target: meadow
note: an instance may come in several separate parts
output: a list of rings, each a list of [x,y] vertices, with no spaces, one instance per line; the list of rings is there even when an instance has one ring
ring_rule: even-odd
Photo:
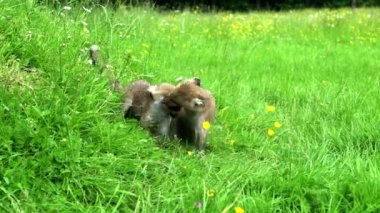
[[[194,8],[184,11],[158,11],[150,7],[129,8],[125,6],[115,9],[99,6],[70,6],[54,8],[29,1],[0,1],[0,140],[0,212],[267,212],[380,212],[380,8],[302,10],[296,11],[235,13],[227,12],[202,13]],[[216,122],[210,127],[209,146],[205,155],[199,155],[193,146],[185,146],[173,140],[163,147],[133,120],[124,120],[120,109],[121,94],[113,91],[107,82],[110,76],[125,84],[138,79],[144,79],[154,83],[164,82],[175,83],[177,77],[201,77],[203,86],[216,96],[218,110]],[[101,62],[105,69],[88,65],[88,49],[93,43],[100,46]]]

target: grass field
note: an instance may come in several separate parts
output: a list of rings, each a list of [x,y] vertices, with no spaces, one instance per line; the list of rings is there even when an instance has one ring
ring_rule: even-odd
[[[203,14],[195,10],[184,12],[158,12],[149,8],[122,8],[115,10],[100,7],[92,8],[72,7],[55,9],[34,5],[32,1],[0,1],[0,133],[0,212],[244,212],[380,212],[380,8],[327,10],[311,10],[280,12],[255,12],[244,14],[226,12]],[[182,146],[173,140],[173,146],[161,147],[133,120],[124,120],[120,110],[121,95],[109,89],[107,73],[126,84],[137,79],[145,79],[153,83],[164,82],[174,83],[177,77],[200,76],[204,86],[215,95],[218,107],[217,121],[211,127],[209,146],[205,156],[201,156],[191,147]],[[88,64],[88,46],[99,44],[103,64],[110,68],[103,73]]]

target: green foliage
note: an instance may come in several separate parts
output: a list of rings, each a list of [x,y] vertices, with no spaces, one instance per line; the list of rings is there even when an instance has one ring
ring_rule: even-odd
[[[54,5],[59,6],[70,4],[93,5],[99,4],[117,7],[120,5],[138,6],[139,5],[154,5],[161,8],[170,9],[199,8],[203,10],[231,10],[238,11],[259,10],[263,9],[268,10],[284,10],[306,8],[314,7],[315,8],[320,8],[324,7],[328,8],[351,7],[359,7],[380,6],[380,2],[376,0],[284,0],[280,1],[270,0],[257,0],[253,1],[245,0],[94,0],[80,0],[82,1],[56,0],[52,1],[48,0],[38,0],[39,3]]]
[[[379,9],[308,10],[295,12],[234,14],[224,13],[199,14],[197,10],[192,11],[159,13],[151,8],[110,9],[102,7],[88,7],[62,5],[53,10],[43,5],[28,1],[0,1],[0,109],[0,211],[34,212],[67,211],[101,212],[105,211],[172,212],[233,212],[235,207],[242,207],[247,212],[294,211],[343,212],[378,212],[380,208],[380,160],[379,149],[380,127],[379,92],[380,16]],[[121,95],[112,91],[108,84],[108,73],[125,84],[137,79],[144,79],[154,82],[174,82],[178,76],[198,76],[217,99],[218,113],[216,123],[212,125],[209,140],[210,147],[205,156],[198,155],[192,146],[184,146],[175,141],[167,141],[162,145],[152,138],[133,120],[125,121],[120,112]],[[110,66],[103,74],[98,68],[89,66],[87,49],[92,43],[100,46],[101,62]],[[275,105],[275,111],[266,111],[267,105]],[[276,120],[283,125],[278,128],[273,125]],[[198,202],[204,204],[198,209],[194,204]],[[268,135],[268,129],[275,131],[273,136]]]

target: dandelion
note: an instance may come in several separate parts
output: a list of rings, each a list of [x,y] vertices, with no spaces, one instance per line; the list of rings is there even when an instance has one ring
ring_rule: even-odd
[[[206,192],[207,197],[214,197],[215,195],[215,190],[211,189],[208,189]]]
[[[90,56],[92,61],[92,65],[96,65],[99,61],[99,56],[98,52],[100,49],[100,47],[98,45],[94,44],[92,46],[91,44],[90,51]]]
[[[193,154],[193,151],[189,151],[187,152],[188,156],[193,156],[194,152]]]
[[[197,208],[202,208],[203,207],[203,203],[198,201],[199,202],[197,202],[193,205]]]
[[[202,127],[207,130],[211,127],[211,124],[207,121],[205,121],[202,123]]]
[[[243,213],[246,211],[241,207],[235,207],[234,209],[235,213]]]
[[[267,106],[266,107],[266,111],[270,112],[274,112],[276,108],[274,105],[269,105]]]
[[[275,131],[272,129],[268,129],[267,134],[270,136],[274,136],[275,135]]]
[[[274,127],[279,128],[283,127],[282,126],[282,123],[278,121],[275,121],[274,123]]]

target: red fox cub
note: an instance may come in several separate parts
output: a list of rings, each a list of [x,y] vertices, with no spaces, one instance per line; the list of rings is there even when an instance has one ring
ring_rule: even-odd
[[[169,113],[172,118],[170,126],[170,135],[174,135],[180,139],[193,143],[197,146],[199,150],[204,150],[206,143],[206,139],[209,126],[215,119],[216,111],[216,106],[215,99],[209,91],[200,87],[200,79],[193,79],[179,84],[167,97],[163,98],[162,102],[169,109]]]

